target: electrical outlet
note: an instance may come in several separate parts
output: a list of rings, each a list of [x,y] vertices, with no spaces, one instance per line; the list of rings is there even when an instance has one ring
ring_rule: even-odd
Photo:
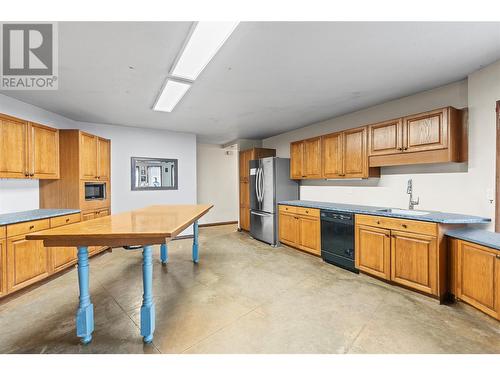
[[[486,191],[486,197],[489,203],[492,204],[494,203],[495,199],[495,193],[494,189],[490,188],[487,188]]]

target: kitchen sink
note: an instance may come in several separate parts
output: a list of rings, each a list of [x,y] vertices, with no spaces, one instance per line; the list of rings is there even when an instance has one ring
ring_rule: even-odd
[[[418,216],[425,215],[429,214],[429,212],[423,211],[410,210],[402,209],[389,208],[387,209],[381,209],[377,210],[377,212],[381,212],[397,214],[403,215],[414,216]]]

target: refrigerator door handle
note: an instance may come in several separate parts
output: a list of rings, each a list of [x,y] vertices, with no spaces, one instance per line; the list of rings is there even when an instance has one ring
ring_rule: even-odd
[[[264,214],[252,211],[251,210],[251,215],[261,216],[266,217],[266,216],[270,216],[270,214]]]
[[[262,168],[259,168],[258,170],[259,178],[258,182],[259,188],[259,199],[258,197],[259,203],[262,203],[263,197],[263,184],[262,186],[263,173]]]
[[[260,201],[260,185],[259,181],[260,177],[260,169],[258,168],[256,172],[255,189],[257,200],[259,203]]]
[[[264,199],[264,176],[263,169],[261,166],[260,171],[260,187],[261,197],[260,202],[262,203]]]

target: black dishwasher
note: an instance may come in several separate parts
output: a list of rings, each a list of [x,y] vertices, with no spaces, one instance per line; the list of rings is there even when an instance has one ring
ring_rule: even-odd
[[[335,211],[321,210],[321,255],[324,261],[341,267],[354,272],[359,273],[355,267],[354,254],[354,214],[339,212]]]

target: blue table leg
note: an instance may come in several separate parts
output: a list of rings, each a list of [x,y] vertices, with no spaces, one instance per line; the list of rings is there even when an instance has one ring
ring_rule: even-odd
[[[166,264],[168,261],[168,249],[167,244],[161,244],[160,251],[160,256],[161,262],[162,264]]]
[[[79,307],[77,311],[76,318],[77,336],[81,338],[81,343],[86,344],[92,340],[92,335],[94,328],[94,317],[93,304],[91,303],[89,291],[89,272],[88,249],[87,247],[78,247],[78,269],[79,291],[80,292],[79,299]]]
[[[198,226],[198,222],[196,219],[193,224],[193,229],[194,235],[193,239],[192,252],[192,259],[194,263],[198,263],[199,261],[198,242],[199,229]]]
[[[155,328],[155,308],[153,303],[152,286],[152,268],[153,270],[152,253],[153,249],[152,246],[143,246],[143,287],[144,291],[143,298],[143,302],[141,308],[141,334],[145,343],[151,343],[153,339],[153,335]]]

